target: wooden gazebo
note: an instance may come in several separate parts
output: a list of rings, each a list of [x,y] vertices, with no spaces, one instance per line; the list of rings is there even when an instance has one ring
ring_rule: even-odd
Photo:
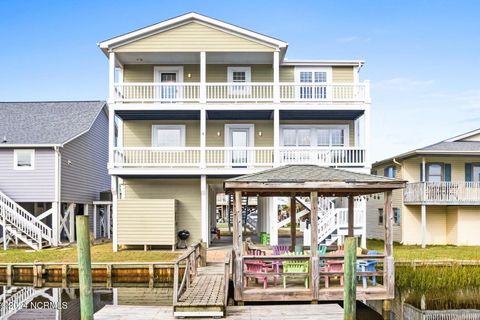
[[[225,193],[234,194],[233,232],[234,268],[233,268],[235,300],[241,303],[245,301],[280,301],[284,300],[311,301],[352,299],[385,300],[394,298],[394,263],[392,243],[392,223],[393,219],[392,198],[392,190],[405,187],[405,181],[344,170],[312,165],[290,165],[229,179],[224,182]],[[343,259],[344,270],[340,276],[344,276],[345,286],[320,288],[320,278],[325,276],[321,270],[321,263],[326,257],[319,257],[318,250],[310,250],[310,256],[274,256],[268,254],[260,257],[245,254],[243,247],[242,228],[242,196],[279,197],[309,197],[311,208],[311,249],[318,247],[318,197],[348,197],[348,235],[345,239],[345,254],[328,257],[328,259]],[[385,193],[384,214],[385,241],[384,254],[370,255],[356,255],[356,244],[353,231],[354,211],[354,197],[377,193]],[[306,288],[301,286],[284,288],[280,286],[268,288],[244,287],[244,277],[249,275],[243,268],[246,261],[260,259],[268,262],[292,259],[304,259],[309,260],[308,276],[310,285]],[[363,274],[356,274],[355,266],[357,260],[377,259],[379,268],[383,265],[382,271],[365,273],[363,275],[376,276],[383,279],[379,285],[364,287],[360,284],[355,284],[355,276]],[[291,227],[293,233],[296,227]]]

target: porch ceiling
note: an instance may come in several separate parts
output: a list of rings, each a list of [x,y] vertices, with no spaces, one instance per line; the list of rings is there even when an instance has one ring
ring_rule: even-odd
[[[200,120],[200,110],[153,110],[146,112],[143,110],[119,110],[115,113],[124,120]]]
[[[117,54],[117,59],[123,64],[181,64],[200,64],[200,52],[122,52]],[[270,52],[206,52],[206,64],[273,64],[273,54]]]
[[[320,196],[347,196],[351,195],[356,196],[384,192],[405,187],[406,181],[366,174],[359,173],[338,169],[313,165],[288,165],[285,166],[246,175],[226,180],[224,184],[225,193],[231,193],[237,191],[241,191],[245,195],[276,196],[290,196],[307,195],[311,192],[318,192]]]
[[[241,111],[223,110],[208,110],[207,113],[207,119],[210,120],[269,120],[273,119],[273,110],[245,110]]]
[[[355,120],[364,114],[364,110],[280,110],[280,120]]]

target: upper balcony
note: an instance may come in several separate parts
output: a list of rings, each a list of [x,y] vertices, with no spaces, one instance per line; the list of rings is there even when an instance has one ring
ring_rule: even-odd
[[[422,182],[408,183],[404,191],[404,203],[408,205],[480,205],[480,182],[443,182]]]

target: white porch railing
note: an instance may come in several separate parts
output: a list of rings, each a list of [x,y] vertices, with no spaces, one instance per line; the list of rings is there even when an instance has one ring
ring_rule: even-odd
[[[412,204],[416,203],[435,204],[462,204],[466,205],[471,204],[480,204],[480,182],[417,182],[413,183],[408,183],[404,191],[404,202]]]
[[[285,164],[313,164],[331,166],[363,166],[365,161],[365,149],[352,147],[280,147],[280,163]]]
[[[113,149],[114,159],[113,167],[118,168],[222,168],[228,167],[233,168],[264,168],[273,167],[275,151],[273,147],[207,147],[203,150],[199,147],[127,147],[121,148],[117,147]],[[310,148],[282,147],[279,151],[279,164],[313,164],[329,166],[364,166],[365,150],[357,148],[342,148],[338,147],[330,148]]]
[[[230,82],[199,84],[201,83],[188,83],[180,82],[176,83],[146,82],[126,82],[122,83],[114,83],[114,94],[113,101],[118,102],[157,103],[168,102],[274,102],[369,102],[369,87],[368,82],[358,83],[281,83],[276,86],[273,82],[228,83]]]
[[[344,228],[348,228],[348,208],[337,208],[338,220],[338,226]],[[365,210],[360,208],[354,208],[354,227],[358,228],[359,227],[363,227],[365,215]]]

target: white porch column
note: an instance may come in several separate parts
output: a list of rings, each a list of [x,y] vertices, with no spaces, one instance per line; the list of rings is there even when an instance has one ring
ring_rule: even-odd
[[[116,56],[114,52],[110,52],[109,55],[109,97],[108,102],[112,104],[115,100],[115,89],[114,85],[115,81],[115,74]]]
[[[206,152],[205,148],[206,146],[206,111],[203,107],[200,112],[200,167],[205,169],[206,165]]]
[[[108,105],[109,111],[109,120],[108,118],[109,124],[109,129],[108,133],[109,137],[109,141],[108,160],[108,168],[113,168],[114,162],[114,156],[115,136],[115,112],[113,107],[113,103]]]
[[[279,62],[279,50],[276,50],[273,54],[273,84],[274,82],[273,91],[273,102],[275,103],[279,103],[280,101],[280,87]]]
[[[200,52],[200,101],[201,103],[205,103],[207,94],[205,93],[207,92],[206,87],[206,52]]]
[[[93,236],[95,240],[97,237],[97,205],[95,204],[93,204]]]
[[[367,220],[367,203],[365,198],[361,197],[360,198],[360,204],[357,206],[362,210],[363,210],[362,224],[362,228],[361,247],[363,248],[367,248],[367,226],[366,228]]]
[[[365,139],[364,145],[365,149],[365,167],[371,169],[370,154],[370,105],[367,105],[364,111],[364,128],[363,128],[365,136],[364,135]]]
[[[206,175],[202,175],[201,178],[201,228],[202,240],[206,243],[208,248],[209,242],[209,223],[208,225],[209,220],[208,199],[208,190],[207,179]]]
[[[422,235],[421,243],[421,247],[424,248],[426,247],[426,205],[422,205],[421,208],[421,237]],[[422,200],[425,201],[426,197],[426,168],[425,159],[423,156],[422,161],[422,173],[423,193]]]
[[[69,212],[69,228],[70,238],[70,242],[75,242],[76,237],[75,230],[75,214],[76,204],[73,203],[69,205],[70,214]]]
[[[265,199],[267,199],[266,212],[270,221],[270,245],[278,245],[278,211],[277,198],[273,197],[269,197]]]
[[[117,252],[118,250],[118,236],[117,219],[118,197],[118,193],[117,178],[116,176],[112,176],[111,181],[112,198],[112,202],[113,232],[113,239],[112,244],[113,248],[113,252]]]
[[[276,167],[280,165],[280,152],[279,148],[280,144],[280,122],[279,109],[275,107],[274,112],[273,118],[274,126],[274,137],[273,135],[274,143],[274,167]]]

